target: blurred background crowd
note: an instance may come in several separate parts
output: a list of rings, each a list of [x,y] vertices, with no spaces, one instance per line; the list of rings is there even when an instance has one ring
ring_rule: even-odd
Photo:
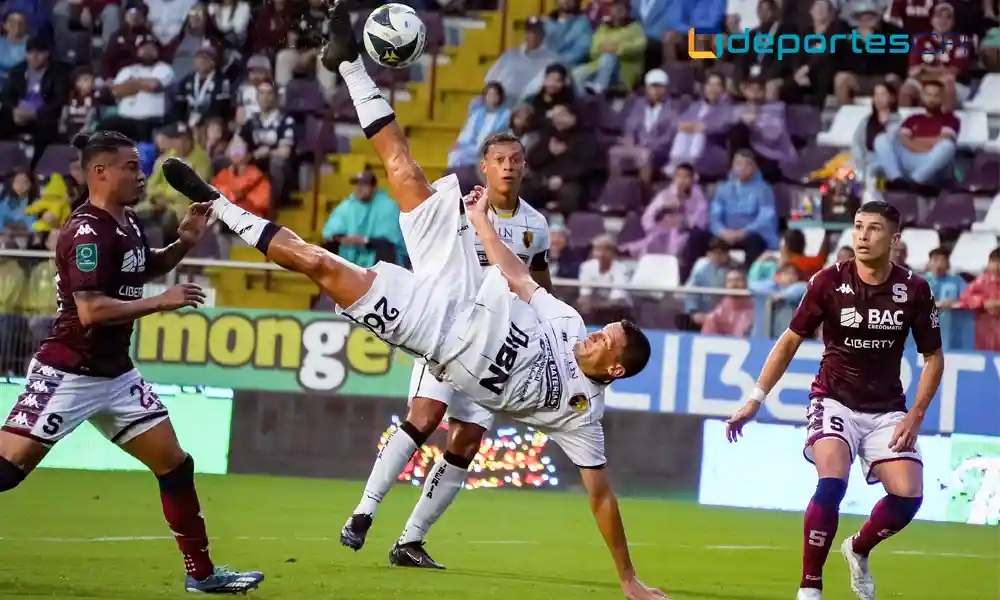
[[[410,0],[428,25],[428,54],[407,71],[372,70],[395,109],[429,178],[455,172],[466,189],[479,183],[479,144],[494,132],[513,130],[528,150],[522,198],[549,216],[552,272],[564,296],[595,321],[628,315],[644,326],[738,336],[780,334],[801,298],[808,278],[825,265],[851,257],[851,202],[882,197],[900,209],[906,226],[892,259],[928,277],[942,310],[947,347],[1000,351],[1000,8],[997,1],[867,0]],[[160,166],[164,157],[181,156],[238,205],[276,220],[360,264],[407,261],[394,205],[338,75],[325,70],[316,58],[325,33],[325,0],[5,0],[0,46],[0,281],[0,366],[19,372],[26,349],[44,333],[55,307],[52,263],[26,251],[51,249],[81,193],[82,172],[69,140],[78,132],[99,128],[119,130],[139,141],[149,194],[137,207],[153,246],[170,242],[188,201],[165,184]],[[719,53],[715,36],[699,36],[695,46],[721,55],[713,60],[690,59],[689,28],[753,35],[794,33],[805,36],[916,34],[911,54],[857,54],[841,43],[835,52],[788,55]],[[221,301],[242,307],[330,309],[329,301],[287,274],[210,266],[188,273],[217,290]],[[219,260],[257,260],[237,240],[218,232],[206,239],[193,256]],[[836,178],[851,172],[851,198],[837,198]]]

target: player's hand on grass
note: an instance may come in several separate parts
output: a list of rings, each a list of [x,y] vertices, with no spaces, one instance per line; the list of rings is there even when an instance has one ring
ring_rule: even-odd
[[[171,311],[186,307],[196,308],[204,303],[206,296],[204,291],[199,285],[192,283],[181,283],[170,288],[160,296],[160,302],[159,307],[161,311]]]
[[[180,241],[189,246],[194,246],[199,242],[210,226],[212,213],[210,203],[194,203],[189,206],[178,228],[177,233]]]
[[[894,452],[910,452],[914,451],[922,422],[922,418],[914,413],[908,413],[896,426],[889,444],[889,448]]]
[[[657,589],[648,587],[635,577],[633,577],[622,582],[622,589],[625,596],[628,600],[660,600],[667,599],[667,596],[661,591]]]
[[[745,425],[752,420],[760,409],[761,403],[754,400],[750,400],[726,422],[726,435],[727,439],[730,443],[737,442],[739,438],[743,435],[742,430]]]

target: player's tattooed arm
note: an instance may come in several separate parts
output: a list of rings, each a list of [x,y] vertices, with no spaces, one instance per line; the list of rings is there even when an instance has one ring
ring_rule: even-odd
[[[184,283],[173,286],[163,293],[156,296],[129,301],[118,300],[97,291],[79,291],[72,293],[80,322],[84,326],[103,326],[129,323],[148,315],[159,312],[174,310],[185,307],[196,307],[201,305],[205,298],[204,292],[197,284]]]

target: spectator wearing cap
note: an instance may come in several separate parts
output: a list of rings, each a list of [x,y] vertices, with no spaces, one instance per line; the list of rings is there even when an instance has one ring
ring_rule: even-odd
[[[455,143],[448,154],[448,166],[452,168],[478,164],[480,157],[480,150],[484,141],[493,134],[507,130],[512,112],[504,105],[505,97],[503,88],[497,82],[490,82],[485,87],[482,95],[470,103],[467,119]]]
[[[603,317],[612,312],[620,315],[628,310],[631,300],[629,292],[621,288],[597,287],[589,287],[588,284],[617,285],[627,285],[631,278],[631,271],[625,263],[617,259],[617,245],[611,236],[604,234],[594,239],[591,245],[591,258],[581,264],[579,271],[579,280],[581,285],[577,304],[581,311],[594,320],[604,320]]]
[[[149,142],[153,137],[154,131],[163,125],[167,111],[165,90],[174,82],[174,73],[170,65],[160,60],[160,45],[154,37],[146,36],[138,40],[137,62],[122,69],[115,77],[111,86],[111,91],[117,101],[117,115],[104,120],[103,128],[121,132],[139,142]]]
[[[610,149],[609,157],[613,173],[626,172],[637,168],[643,181],[648,184],[652,182],[653,171],[667,163],[672,141],[676,133],[678,113],[674,105],[668,98],[668,75],[662,69],[653,69],[646,74],[644,80],[644,101],[635,103],[625,118],[624,133],[618,144]]]
[[[794,161],[797,155],[787,129],[786,118],[786,107],[783,102],[767,100],[763,78],[758,77],[749,79],[741,87],[745,102],[733,108],[733,124],[728,134],[728,143],[731,155],[740,150],[749,150],[753,152],[756,164],[766,180],[774,182],[780,181],[784,178],[782,165]]]
[[[587,87],[600,94],[612,88],[620,86],[630,91],[635,85],[642,72],[646,43],[646,39],[640,23],[632,19],[627,0],[614,0],[603,4],[609,10],[608,19],[598,27],[592,39],[590,49],[590,61],[573,69],[573,76],[577,83]],[[600,6],[592,1],[591,6]]]
[[[175,230],[191,201],[167,183],[163,171],[163,162],[169,158],[180,158],[194,169],[203,179],[208,180],[212,178],[212,164],[206,151],[195,142],[192,130],[183,122],[167,126],[161,132],[166,140],[166,150],[156,161],[147,185],[147,195],[135,207],[136,212],[143,221],[150,224],[162,226],[167,237],[174,235]]]
[[[275,58],[275,81],[280,86],[285,86],[294,78],[316,79],[322,88],[327,98],[331,98],[335,90],[337,79],[337,75],[324,67],[320,59],[320,51],[329,32],[325,0],[309,0],[307,8],[293,25],[289,35],[289,47],[278,52]]]
[[[486,74],[485,81],[495,81],[501,84],[507,93],[509,101],[515,104],[525,100],[540,89],[545,70],[549,65],[561,62],[558,54],[544,47],[545,31],[543,22],[537,17],[530,17],[525,24],[524,42],[521,46],[509,49],[503,53]]]
[[[720,289],[725,287],[726,275],[734,266],[729,254],[730,248],[727,242],[719,238],[712,238],[709,244],[707,254],[696,261],[684,286],[689,288]],[[708,316],[721,301],[721,297],[716,295],[685,293],[684,298],[684,313],[677,318],[677,329],[688,330],[700,330]]]
[[[732,113],[733,107],[728,96],[725,92],[725,79],[720,73],[708,73],[701,88],[701,98],[689,105],[678,117],[678,132],[671,145],[669,164],[663,169],[667,175],[672,175],[675,166],[684,163],[697,164],[710,144],[714,146],[725,146],[725,138],[732,126]]]
[[[915,106],[920,102],[921,83],[925,81],[938,81],[943,85],[945,93],[945,105],[956,108],[960,102],[967,101],[970,95],[968,67],[976,59],[973,55],[975,44],[968,36],[963,35],[956,39],[955,26],[955,8],[949,3],[939,3],[933,9],[931,19],[932,30],[937,36],[923,35],[913,41],[915,46],[909,54],[909,65],[908,78],[900,89],[899,100],[901,106]]]
[[[250,32],[247,41],[247,49],[249,53],[259,55],[274,55],[288,46],[288,32],[292,29],[293,17],[289,0],[273,0],[264,4],[263,8],[254,11],[251,19]]]
[[[293,170],[292,153],[295,146],[295,119],[283,112],[278,105],[278,94],[273,84],[266,82],[258,85],[257,94],[260,112],[244,122],[237,134],[247,145],[255,164],[269,175],[272,187],[272,206],[277,207],[285,197]]]
[[[124,22],[121,28],[113,35],[104,48],[100,71],[102,77],[109,80],[114,78],[121,69],[136,62],[137,56],[138,39],[151,35],[147,21],[147,14],[148,10],[142,2],[132,5],[127,8],[124,15]]]
[[[581,9],[581,0],[557,0],[556,9],[544,20],[545,36],[544,45],[559,55],[562,64],[571,68],[584,62],[588,55],[593,31],[592,25]]]
[[[57,139],[59,119],[63,107],[67,101],[71,85],[69,71],[65,64],[52,60],[49,44],[43,40],[33,38],[27,42],[26,59],[11,70],[0,94],[0,139],[11,139],[24,136],[30,137],[36,148],[36,158],[40,157],[42,148]]]
[[[603,179],[606,169],[603,153],[593,131],[579,125],[577,110],[570,105],[562,104],[551,109],[551,127],[528,153],[527,163],[531,171],[526,187],[526,198],[534,205],[542,205],[548,210],[568,214],[585,207],[588,197],[588,190]]]
[[[399,224],[399,208],[384,189],[378,188],[376,175],[366,169],[353,178],[354,192],[338,204],[328,219],[323,229],[324,247],[357,265],[364,267],[372,267],[380,260],[397,264],[403,264],[406,254],[405,246]]]
[[[0,39],[0,84],[5,80],[9,71],[15,66],[25,60],[27,49],[28,36],[27,20],[24,14],[16,11],[6,13],[3,23],[3,35]]]
[[[270,218],[272,214],[271,198],[272,194],[270,182],[265,173],[253,164],[246,143],[237,138],[230,142],[226,154],[229,161],[229,166],[217,173],[211,184],[235,205],[262,218]]]
[[[741,149],[734,157],[729,179],[718,186],[710,207],[710,232],[725,241],[730,247],[744,250],[747,264],[753,263],[765,250],[778,248],[778,227],[774,195],[770,186],[766,183],[757,167],[752,153]]]
[[[72,87],[68,101],[64,107],[60,118],[59,131],[64,140],[71,141],[75,135],[88,128],[95,123],[98,117],[98,109],[101,99],[100,91],[95,87],[95,77],[93,71],[88,67],[78,67],[71,75]]]
[[[266,56],[256,55],[250,57],[246,63],[246,76],[237,88],[235,105],[236,107],[235,118],[237,126],[242,126],[248,119],[254,117],[260,112],[260,108],[257,97],[257,88],[260,84],[272,81],[271,62]]]
[[[195,70],[195,56],[204,49],[209,48],[216,50],[218,59],[218,51],[224,44],[223,36],[217,29],[214,23],[209,17],[205,6],[201,4],[196,4],[189,11],[184,25],[181,31],[169,44],[165,46],[164,55],[170,57],[176,80],[182,80]]]
[[[572,105],[575,101],[575,95],[569,79],[569,74],[565,66],[559,63],[548,66],[545,70],[541,90],[530,98],[527,103],[533,108],[533,120],[532,127],[536,129],[543,129],[553,106],[564,104]]]
[[[161,45],[166,45],[172,42],[181,32],[184,26],[191,8],[198,4],[198,0],[143,0],[147,8],[147,16],[149,25],[152,32]]]
[[[956,115],[944,104],[943,87],[939,82],[930,81],[923,83],[922,90],[924,112],[906,117],[897,129],[890,130],[876,136],[874,144],[875,163],[893,187],[915,191],[934,193],[935,189],[925,190],[929,186],[933,188],[945,184],[953,174],[956,143],[960,128],[960,122]]]
[[[837,73],[834,80],[834,91],[838,104],[843,105],[852,103],[855,95],[871,96],[876,84],[883,81],[890,80],[899,85],[906,73],[908,58],[906,54],[888,53],[868,53],[838,52],[835,62]],[[842,11],[842,15],[849,15],[849,19],[854,21],[854,26],[858,34],[866,38],[873,35],[883,36],[887,39],[893,36],[907,34],[902,28],[884,21],[877,7],[866,0],[849,6]]]
[[[232,96],[229,80],[217,69],[217,52],[213,46],[205,46],[198,51],[195,57],[195,71],[182,79],[177,87],[173,105],[173,120],[186,123],[194,129],[204,120],[212,118],[220,118],[228,120],[232,115]]]
[[[208,5],[208,11],[211,19],[217,29],[224,37],[227,43],[233,47],[242,48],[246,41],[251,18],[251,12],[250,3],[245,0],[221,0]]]

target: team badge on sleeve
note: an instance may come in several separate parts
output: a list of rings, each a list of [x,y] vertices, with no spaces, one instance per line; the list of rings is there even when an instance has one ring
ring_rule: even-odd
[[[530,248],[532,244],[533,240],[533,232],[529,230],[525,230],[523,233],[523,241],[525,248]]]
[[[76,246],[75,262],[78,269],[82,272],[91,272],[95,270],[98,262],[97,247],[93,242]]]

